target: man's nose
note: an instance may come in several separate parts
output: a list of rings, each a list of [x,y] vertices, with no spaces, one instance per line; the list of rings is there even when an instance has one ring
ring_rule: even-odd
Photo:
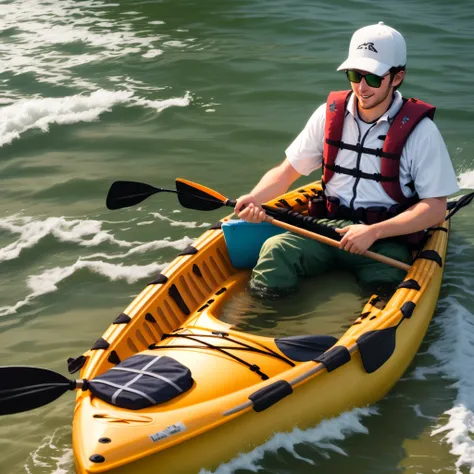
[[[369,90],[370,88],[370,87],[367,83],[365,77],[362,77],[362,78],[359,84],[359,91],[361,92],[365,92]]]

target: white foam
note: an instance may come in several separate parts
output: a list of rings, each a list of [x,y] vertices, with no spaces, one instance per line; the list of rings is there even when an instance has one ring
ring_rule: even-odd
[[[417,417],[423,418],[431,420],[437,420],[437,418],[433,416],[424,415],[419,404],[418,404],[410,406],[413,408],[413,409]]]
[[[164,45],[174,47],[183,47],[183,48],[187,46],[184,42],[176,40],[171,40],[163,43]]]
[[[165,216],[157,212],[152,212],[154,213],[149,213],[154,217],[160,219],[158,220],[169,222],[171,226],[175,226],[189,228],[201,228],[208,227],[212,224],[208,223],[205,223],[199,224],[195,221],[189,222],[176,221]]]
[[[46,132],[51,124],[69,124],[81,122],[90,122],[96,120],[100,114],[110,110],[114,105],[130,103],[133,93],[126,91],[109,91],[101,89],[87,95],[76,95],[58,98],[47,98],[25,99],[0,109],[0,146],[6,145],[26,131],[36,128]]]
[[[82,258],[84,259],[103,258],[108,260],[119,259],[123,259],[129,257],[129,256],[166,248],[173,248],[179,250],[183,250],[193,242],[193,239],[186,236],[176,241],[165,240],[159,240],[145,243],[131,249],[128,252],[119,254],[112,254],[98,253]]]
[[[202,104],[203,109],[204,108],[207,107],[211,107],[211,108],[217,105],[221,105],[221,103],[213,102],[209,102],[211,103]]]
[[[110,82],[119,84],[121,88],[133,92],[142,91],[156,93],[156,91],[168,89],[168,87],[159,87],[155,85],[149,85],[142,81],[134,79],[129,76],[111,76],[107,78]]]
[[[290,433],[277,433],[268,441],[248,453],[240,454],[229,462],[222,464],[215,470],[213,474],[229,474],[239,470],[245,469],[256,472],[262,469],[259,463],[266,453],[275,453],[282,448],[289,452],[298,459],[314,464],[313,460],[302,457],[296,453],[295,448],[299,443],[310,443],[321,449],[328,458],[331,451],[344,455],[348,454],[334,442],[343,440],[348,436],[357,433],[368,434],[368,429],[362,424],[361,418],[378,413],[376,407],[354,409],[350,412],[346,412],[333,419],[323,421],[313,428],[302,430],[296,428]],[[200,474],[211,474],[208,470],[201,469]]]
[[[18,0],[13,3],[2,3],[2,14],[0,18],[0,30],[13,29],[12,35],[0,43],[0,53],[2,57],[0,72],[8,71],[15,75],[33,72],[37,81],[56,84],[81,86],[89,88],[97,88],[93,83],[84,78],[77,77],[73,69],[80,65],[142,52],[161,40],[161,35],[152,35],[132,30],[130,23],[135,20],[138,13],[133,11],[123,12],[121,16],[103,18],[106,9],[119,5],[97,0],[93,0],[77,2],[73,0],[62,0],[58,2],[46,2],[39,0]],[[82,53],[71,54],[56,46],[74,44],[83,45],[94,50],[94,54]]]
[[[170,40],[170,35],[157,34],[153,25],[161,25],[166,22],[160,20],[148,21],[149,28],[135,27],[137,21],[147,21],[148,16],[141,16],[135,11],[118,12],[112,15],[107,11],[120,5],[99,0],[66,0],[46,2],[39,0],[17,0],[11,3],[1,3],[0,30],[8,32],[0,43],[0,74],[7,73],[4,83],[8,84],[13,76],[28,74],[37,82],[89,90],[108,87],[112,79],[105,74],[95,77],[82,74],[81,66],[92,64],[100,64],[111,60],[115,61],[128,55],[137,55],[147,58],[155,58],[163,53],[164,39],[167,46],[178,46],[184,48],[194,45],[195,38],[183,38],[179,41]],[[140,87],[130,87],[133,93],[139,90],[154,90],[159,89],[154,82]],[[13,94],[13,92],[5,92],[4,96]]]
[[[463,189],[474,189],[474,170],[469,170],[460,174],[458,178],[458,183],[460,188]]]
[[[89,94],[80,94],[57,98],[43,98],[23,99],[0,109],[0,146],[7,144],[20,137],[22,133],[32,129],[39,129],[43,132],[47,132],[51,124],[71,124],[81,122],[90,122],[96,120],[103,113],[111,110],[113,106],[120,104],[130,106],[142,106],[152,108],[159,112],[171,107],[184,107],[189,105],[191,101],[191,95],[188,91],[183,97],[177,97],[160,100],[149,100],[136,97],[131,90],[113,91],[101,89]],[[129,88],[133,88],[131,79],[128,83]]]
[[[11,306],[6,306],[0,307],[0,316],[3,316],[16,313],[21,308],[29,304],[36,298],[43,295],[57,291],[57,285],[78,271],[86,269],[93,273],[99,274],[106,277],[111,281],[124,280],[131,284],[141,279],[149,276],[162,270],[167,264],[152,263],[148,265],[136,265],[126,266],[122,264],[113,264],[96,260],[84,260],[80,258],[73,265],[65,267],[57,267],[46,270],[38,275],[33,275],[28,277],[26,282],[27,286],[32,292],[24,299]]]
[[[52,235],[60,241],[75,243],[87,247],[93,247],[105,243],[116,245],[120,247],[131,247],[135,245],[140,245],[143,243],[138,241],[132,242],[116,239],[108,230],[102,230],[102,226],[103,222],[96,220],[67,219],[63,217],[51,217],[41,220],[26,216],[21,216],[16,214],[0,220],[0,229],[6,230],[14,234],[19,234],[20,238],[0,250],[0,262],[14,259],[18,257],[24,249],[31,248],[48,235]]]
[[[189,91],[187,91],[184,97],[177,97],[161,100],[135,99],[136,106],[137,105],[155,109],[158,113],[170,107],[185,107],[189,105],[191,101],[191,95]]]
[[[46,436],[39,445],[29,456],[24,466],[25,472],[31,474],[38,472],[47,472],[51,474],[69,474],[74,465],[72,449],[70,445],[63,442],[61,438],[68,436],[70,438],[70,430],[60,428],[51,435]]]
[[[146,53],[142,55],[142,57],[147,58],[154,58],[163,54],[163,50],[157,49],[151,49],[146,52]]]
[[[13,102],[18,99],[16,99],[12,97],[9,98],[5,97],[1,97],[0,100],[0,105],[7,105],[12,103]]]
[[[469,305],[472,301],[472,278],[466,279],[466,269],[472,275],[471,261],[464,264],[450,265],[448,275],[448,285],[457,280],[462,283],[456,286],[456,293],[450,295],[439,301],[438,308],[442,309],[434,321],[441,329],[441,337],[430,347],[429,351],[441,364],[437,367],[439,375],[454,382],[451,386],[457,393],[453,408],[445,412],[448,417],[448,422],[439,425],[432,431],[432,435],[443,433],[445,441],[451,446],[450,452],[458,457],[455,464],[457,473],[466,472],[474,473],[474,323],[474,316],[465,304]],[[464,465],[470,470],[461,469]]]

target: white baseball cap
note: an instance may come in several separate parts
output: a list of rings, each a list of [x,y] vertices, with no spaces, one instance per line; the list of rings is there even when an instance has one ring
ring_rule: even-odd
[[[406,44],[402,35],[396,30],[380,22],[378,24],[367,26],[356,31],[353,35],[350,43],[348,58],[341,64],[337,70],[357,69],[381,76],[385,75],[391,67],[406,66]]]

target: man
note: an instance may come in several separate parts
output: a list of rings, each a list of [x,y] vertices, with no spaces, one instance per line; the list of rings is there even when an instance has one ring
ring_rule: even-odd
[[[272,199],[285,192],[296,179],[323,166],[324,198],[327,218],[341,236],[340,246],[346,253],[309,239],[286,233],[270,238],[262,248],[258,262],[253,271],[251,283],[254,288],[266,290],[277,295],[294,290],[298,283],[298,277],[315,276],[336,265],[349,268],[355,272],[362,286],[372,291],[399,283],[405,274],[401,271],[359,255],[368,249],[410,263],[411,252],[398,236],[416,237],[426,229],[444,220],[447,196],[458,191],[457,181],[446,147],[438,129],[432,120],[434,107],[414,99],[406,101],[397,90],[405,78],[406,46],[403,35],[381,22],[357,30],[351,40],[348,57],[338,69],[346,72],[352,91],[331,93],[327,103],[320,106],[311,117],[303,130],[286,151],[286,159],[278,166],[268,171],[250,193],[239,198],[235,209],[238,217],[253,223],[261,222],[266,215],[259,204]]]

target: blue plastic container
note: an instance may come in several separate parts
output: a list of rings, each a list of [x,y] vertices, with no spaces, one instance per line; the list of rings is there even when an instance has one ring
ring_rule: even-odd
[[[270,237],[285,232],[284,230],[273,225],[265,222],[258,224],[254,224],[241,220],[230,220],[222,223],[222,228],[230,257],[232,265],[236,268],[241,269],[250,269],[254,267],[257,261],[262,244]]]

